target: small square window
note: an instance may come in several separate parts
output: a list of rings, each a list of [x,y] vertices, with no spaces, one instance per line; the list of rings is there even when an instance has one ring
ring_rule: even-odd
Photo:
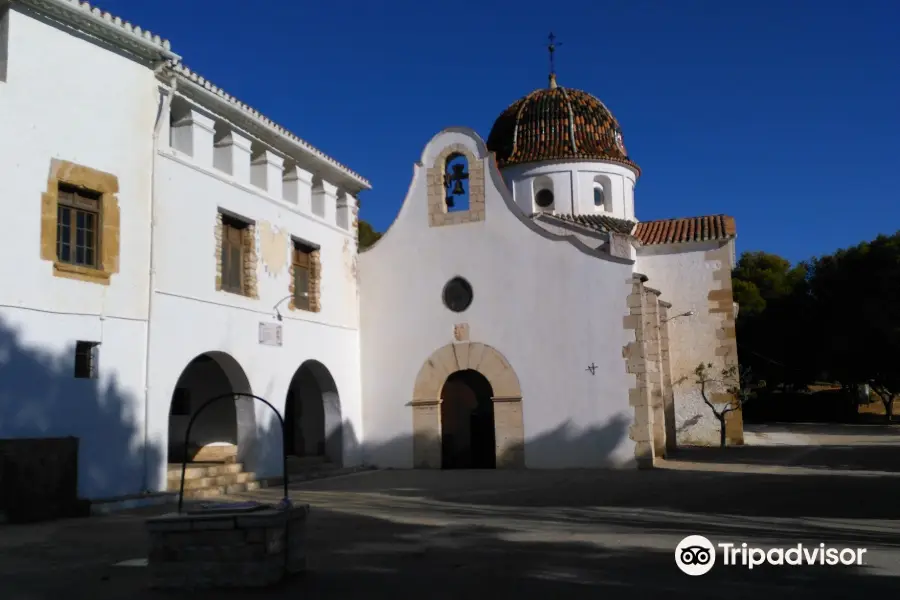
[[[77,341],[76,344],[75,354],[74,377],[79,378],[96,379],[98,374],[98,366],[99,342]]]

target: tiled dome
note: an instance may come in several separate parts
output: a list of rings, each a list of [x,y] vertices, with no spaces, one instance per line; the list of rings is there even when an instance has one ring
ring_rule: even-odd
[[[632,168],[640,173],[639,167],[628,157],[622,138],[621,129],[613,115],[598,98],[583,91],[556,86],[552,77],[550,87],[536,90],[512,104],[497,118],[488,137],[487,146],[495,155],[499,167],[542,161],[561,160],[595,160],[616,162]]]

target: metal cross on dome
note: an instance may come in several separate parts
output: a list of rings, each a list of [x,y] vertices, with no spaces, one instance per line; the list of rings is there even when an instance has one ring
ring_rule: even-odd
[[[556,37],[551,31],[548,37],[549,42],[548,47],[550,62],[550,71],[551,75],[555,73],[555,66],[554,55],[557,45],[562,45],[562,43],[558,44],[555,43]]]

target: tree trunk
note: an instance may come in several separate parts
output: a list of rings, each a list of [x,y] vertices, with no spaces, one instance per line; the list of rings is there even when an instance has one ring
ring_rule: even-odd
[[[720,415],[722,416],[717,415],[720,423],[720,447],[725,449],[726,445],[726,424],[725,415]]]

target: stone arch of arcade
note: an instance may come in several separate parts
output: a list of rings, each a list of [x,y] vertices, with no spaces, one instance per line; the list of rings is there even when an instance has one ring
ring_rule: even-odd
[[[324,462],[339,466],[343,465],[343,425],[340,398],[335,381],[328,369],[320,362],[313,360],[306,360],[296,371],[288,389],[284,412],[286,445],[288,455],[301,462]]]
[[[191,418],[207,401],[217,396],[232,393],[252,393],[249,381],[242,367],[231,355],[218,351],[212,351],[201,354],[189,362],[182,372],[175,386],[170,404],[168,442],[168,463],[179,463],[186,458],[190,462],[222,462],[243,461],[250,450],[256,435],[255,400],[249,397],[235,396],[233,400],[222,399],[209,405],[195,421],[187,448],[184,444],[185,431]]]
[[[435,351],[423,364],[416,378],[411,405],[413,414],[413,463],[416,468],[490,467],[505,468],[524,468],[524,430],[522,393],[518,377],[510,364],[500,352],[488,345],[476,342],[450,343]],[[493,457],[484,457],[482,452],[488,440],[492,441]]]

